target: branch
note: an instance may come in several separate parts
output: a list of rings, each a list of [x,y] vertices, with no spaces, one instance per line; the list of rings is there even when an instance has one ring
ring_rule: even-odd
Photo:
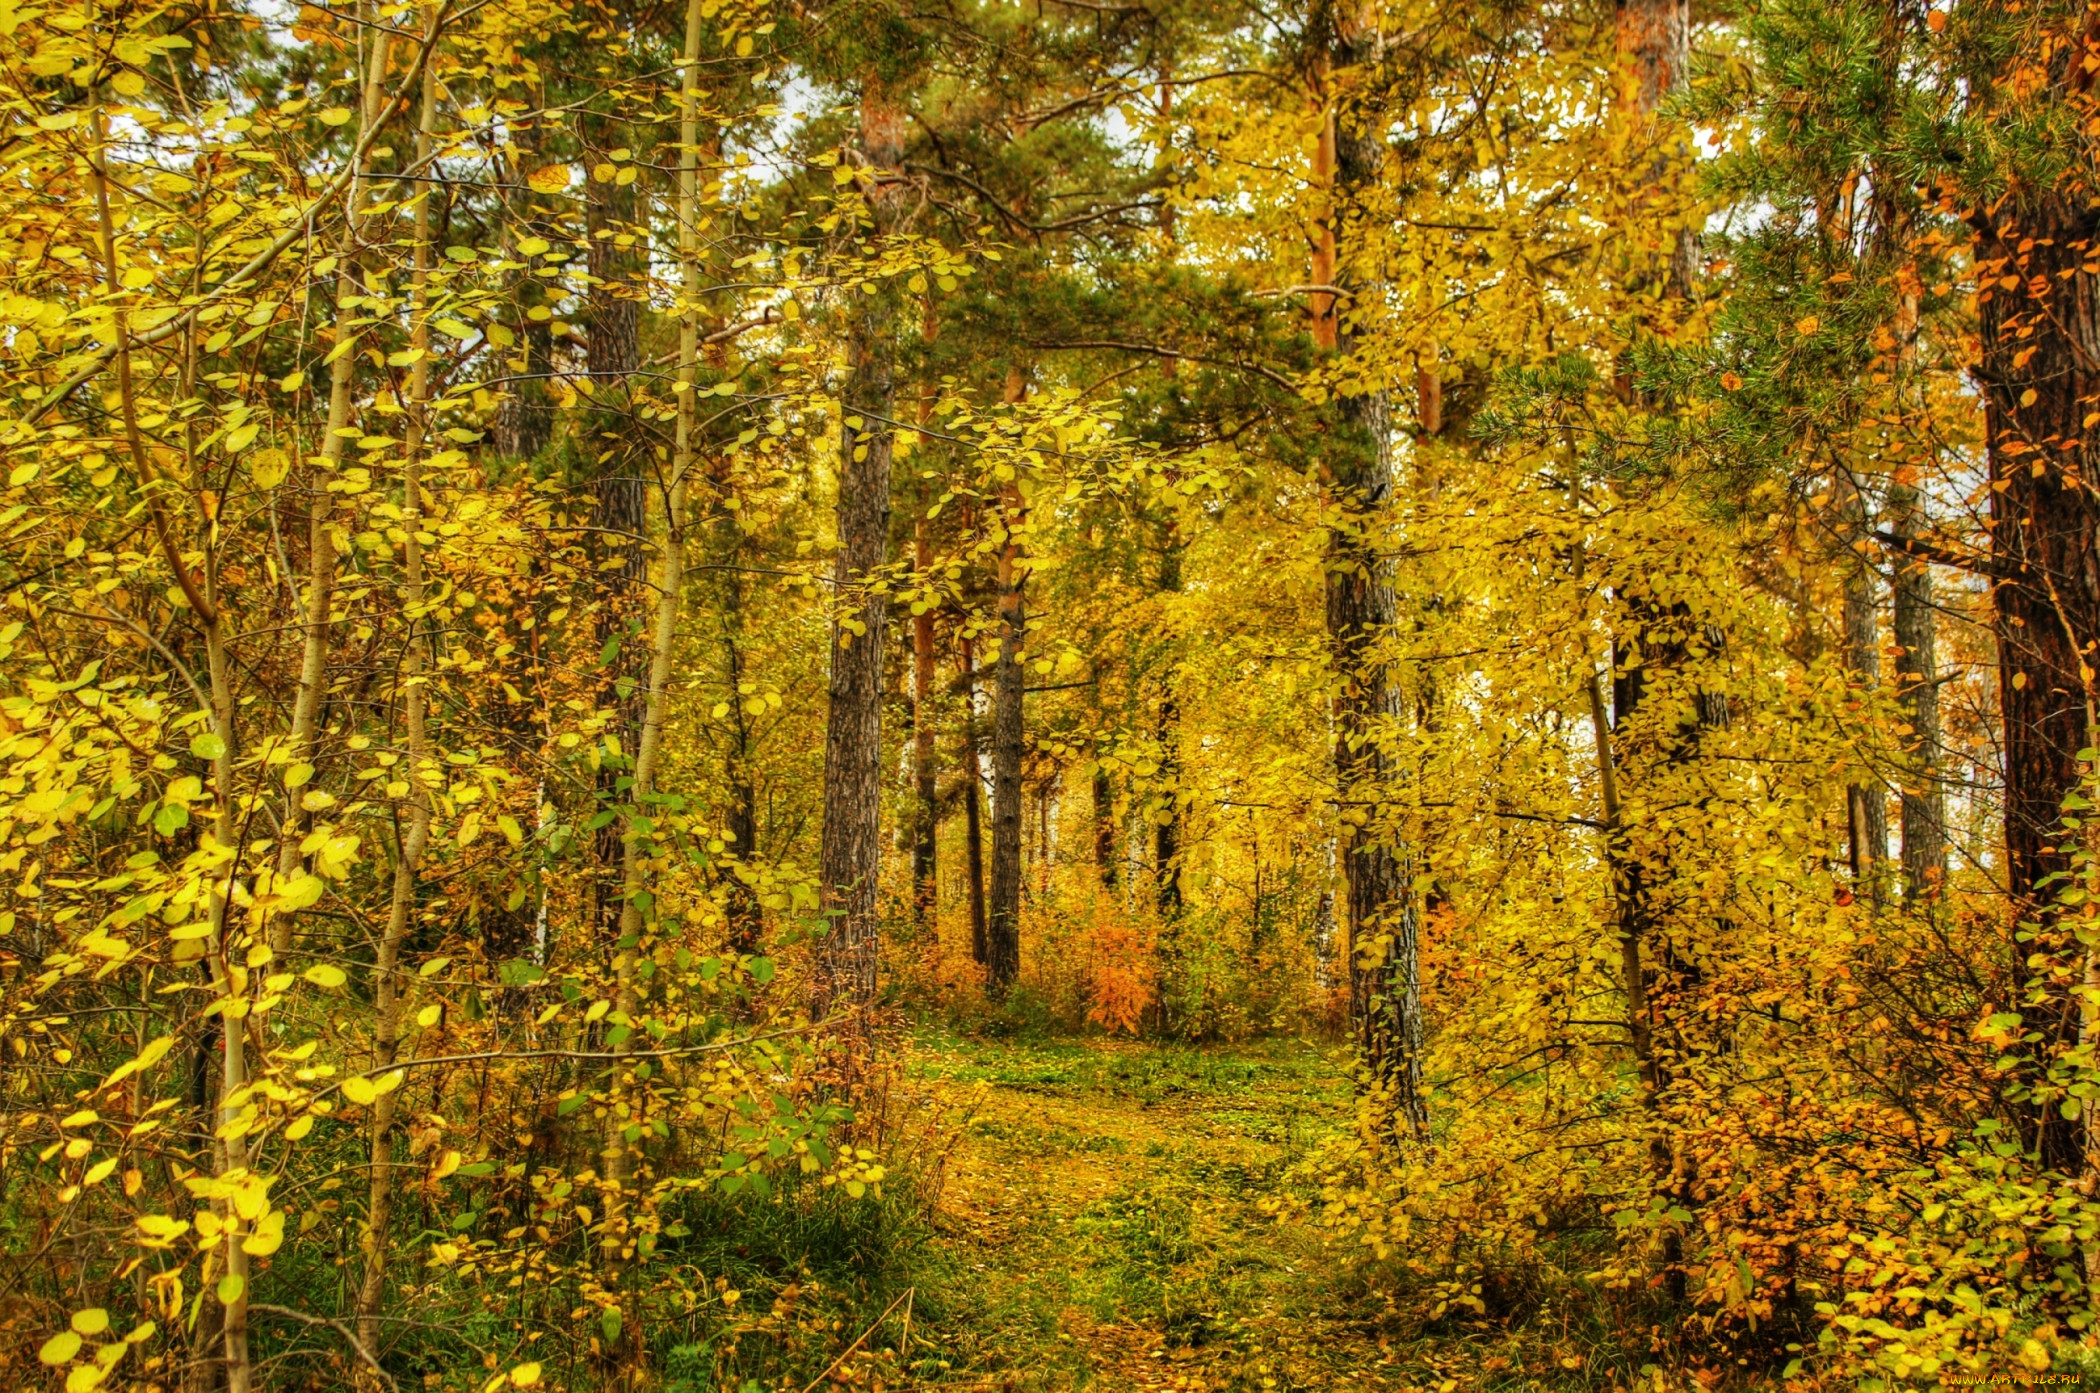
[[[1142,353],[1165,359],[1176,359],[1233,369],[1257,374],[1294,396],[1299,394],[1298,385],[1281,374],[1261,365],[1190,353],[1180,349],[1158,345],[1115,340],[1043,341],[1029,340],[1026,346],[1047,350],[1073,349],[1098,349]]]
[[[246,1306],[248,1311],[277,1315],[313,1326],[326,1326],[337,1332],[352,1348],[368,1367],[398,1393],[399,1386],[391,1375],[384,1370],[373,1354],[349,1328],[332,1318],[307,1314],[290,1308],[267,1304],[251,1302]]]
[[[2003,565],[1993,558],[1956,552],[1917,538],[1907,537],[1884,531],[1877,531],[1872,534],[1874,540],[1886,548],[1916,559],[1994,579],[2001,578],[2005,575]]]
[[[1011,227],[1037,235],[1071,230],[1116,214],[1137,209],[1156,208],[1160,205],[1157,199],[1144,199],[1110,206],[1050,223],[1034,223],[1008,208],[993,191],[972,177],[957,171],[914,163],[904,165],[907,171],[935,176],[963,185],[980,195]]]

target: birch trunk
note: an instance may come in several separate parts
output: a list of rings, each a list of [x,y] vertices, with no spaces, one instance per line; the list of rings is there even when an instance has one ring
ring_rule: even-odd
[[[1938,752],[1941,740],[1937,698],[1936,613],[1930,564],[1898,552],[1893,553],[1892,625],[1895,650],[1897,698],[1912,730],[1906,739],[1912,762],[1904,777],[1900,811],[1901,856],[1906,899],[1912,902],[1936,898],[1945,878],[1944,800],[1939,780]],[[1900,538],[1915,538],[1924,528],[1923,510],[1915,488],[1899,483],[1890,489],[1891,530]]]
[[[1017,978],[1020,966],[1020,915],[1023,880],[1022,847],[1025,674],[1022,658],[1026,624],[1024,591],[1027,567],[1022,540],[1027,524],[1027,512],[1017,483],[1009,483],[1002,493],[999,523],[1004,535],[997,563],[996,579],[1000,645],[994,676],[992,748],[993,804],[988,936],[987,995],[1003,1000]],[[1009,405],[1023,400],[1027,381],[1019,369],[1010,367],[1003,397]]]
[[[310,495],[308,523],[309,575],[302,622],[302,654],[289,735],[290,768],[312,767],[316,759],[316,731],[328,683],[328,658],[337,565],[330,486],[344,456],[357,361],[355,331],[349,326],[357,311],[348,301],[363,290],[354,271],[367,186],[366,135],[388,115],[384,83],[391,33],[384,25],[372,25],[361,101],[357,164],[346,190],[346,217],[339,245],[327,424],[320,448],[321,465]],[[303,794],[296,786],[287,790],[278,831],[277,881],[282,882],[299,875],[302,864]],[[280,954],[290,950],[294,916],[281,914],[271,921],[271,948]]]
[[[700,46],[705,0],[689,0],[683,49],[677,214],[680,271],[676,424],[665,503],[665,518],[651,650],[628,808],[618,820],[622,850],[619,933],[614,945],[615,1029],[610,1040],[613,1076],[603,1155],[606,1195],[607,1270],[615,1275],[634,1254],[635,1243],[626,1225],[635,1173],[635,1140],[645,1126],[629,1092],[628,1065],[641,1012],[639,963],[644,955],[642,937],[649,917],[644,905],[652,890],[656,780],[671,672],[676,653],[684,583],[687,486],[694,460],[701,284],[697,222],[698,199]],[[637,1328],[627,1324],[635,1351],[645,1348]]]
[[[406,824],[395,856],[389,917],[379,942],[373,971],[375,1004],[374,1069],[388,1069],[398,1058],[405,979],[400,969],[400,953],[413,924],[419,873],[432,825],[432,781],[443,777],[432,761],[428,741],[423,626],[426,592],[423,546],[422,455],[430,440],[429,309],[428,283],[432,264],[432,186],[427,186],[416,207],[410,303],[411,346],[419,355],[411,367],[404,475],[404,650],[400,664],[402,709],[408,749]],[[368,1216],[360,1238],[363,1272],[356,1307],[359,1340],[375,1357],[380,1348],[380,1321],[390,1249],[390,1225],[394,1194],[392,1145],[398,1089],[375,1098],[368,1125]],[[433,64],[425,57],[416,144],[417,163],[427,163],[432,151],[438,85]],[[423,43],[435,42],[434,26]]]

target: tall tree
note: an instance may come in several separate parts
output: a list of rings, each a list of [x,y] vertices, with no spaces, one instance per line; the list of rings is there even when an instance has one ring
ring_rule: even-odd
[[[884,288],[849,300],[847,332],[848,381],[843,392],[836,520],[838,545],[833,578],[840,613],[833,619],[820,874],[828,929],[820,944],[813,999],[817,1011],[864,1011],[876,1000],[879,945],[881,746],[886,598],[878,583],[887,558],[894,434],[891,424],[898,348],[894,293]],[[905,113],[887,75],[871,69],[859,81],[859,138],[869,234],[878,239],[892,231],[903,205],[902,165]]]
[[[1391,637],[1398,618],[1392,563],[1381,534],[1394,497],[1390,394],[1372,380],[1349,381],[1345,371],[1337,380],[1333,431],[1320,463],[1328,486],[1324,608],[1338,692],[1333,752],[1337,789],[1347,831],[1343,854],[1350,953],[1352,1016],[1369,1085],[1418,1141],[1427,1137],[1418,909],[1412,893],[1412,857],[1396,824],[1375,811],[1399,771],[1388,745],[1402,718],[1402,694],[1382,645]],[[1379,32],[1355,5],[1328,2],[1317,9],[1309,32],[1314,96],[1321,110],[1314,180],[1327,189],[1325,216],[1315,232],[1310,328],[1316,353],[1345,363],[1358,347],[1352,299],[1372,295],[1374,270],[1349,256],[1384,168],[1386,144]]]
[[[1019,975],[1021,902],[1023,886],[1022,845],[1025,680],[1026,604],[1028,513],[1018,475],[1003,488],[997,511],[996,602],[998,651],[994,671],[992,742],[992,836],[987,925],[987,992],[997,1000],[1007,995]],[[1009,367],[1003,395],[1007,405],[1019,404],[1027,393],[1027,377],[1018,364]]]
[[[1930,564],[1897,546],[1893,554],[1892,623],[1897,698],[1911,727],[1908,743],[1913,767],[1904,775],[1900,809],[1900,850],[1906,898],[1913,902],[1938,895],[1946,877],[1945,801],[1940,782],[1939,675],[1936,650],[1937,616]],[[1924,530],[1922,504],[1915,486],[1898,481],[1889,488],[1889,507],[1893,531],[1900,544],[1914,542]]]

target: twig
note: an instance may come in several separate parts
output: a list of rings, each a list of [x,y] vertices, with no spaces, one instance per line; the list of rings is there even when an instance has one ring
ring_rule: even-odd
[[[351,1330],[336,1320],[328,1317],[312,1315],[289,1308],[266,1304],[250,1302],[247,1306],[247,1311],[278,1315],[314,1326],[326,1326],[336,1331],[353,1349],[364,1362],[397,1393],[400,1386]]]
[[[916,1290],[914,1286],[907,1288],[906,1292],[891,1302],[859,1336],[844,1350],[815,1378],[802,1388],[801,1393],[811,1393],[826,1378],[870,1336],[899,1304],[908,1303]]]

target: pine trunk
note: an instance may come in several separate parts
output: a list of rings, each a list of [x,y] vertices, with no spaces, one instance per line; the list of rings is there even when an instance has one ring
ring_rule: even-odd
[[[1992,560],[1997,579],[1995,613],[2004,747],[2007,867],[2015,914],[2018,929],[2013,957],[2027,1028],[2041,1035],[2026,1082],[2040,1090],[2024,1117],[2027,1145],[2048,1167],[2073,1175],[2082,1163],[2079,1124],[2066,1118],[2042,1077],[2047,1065],[2078,1042],[2079,1012],[2067,985],[2082,975],[2074,942],[2052,913],[2044,880],[2069,868],[2061,829],[2062,803],[2084,773],[2078,752],[2095,740],[2095,645],[2100,643],[2100,499],[2089,482],[2100,470],[2100,449],[2081,422],[2100,395],[2100,302],[2092,275],[2079,273],[2100,227],[2095,211],[2052,191],[2012,200],[1980,228],[1976,257],[1982,284],[2016,277],[2011,288],[1988,288],[1978,295],[1991,497]]]
[[[1389,396],[1382,388],[1359,388],[1335,402],[1333,433],[1326,459],[1332,519],[1327,533],[1325,610],[1331,658],[1338,681],[1333,749],[1337,796],[1345,811],[1343,849],[1351,1014],[1367,1086],[1415,1140],[1428,1138],[1423,1076],[1425,1037],[1419,961],[1418,909],[1411,891],[1412,861],[1402,830],[1378,813],[1395,772],[1384,743],[1401,722],[1401,694],[1379,645],[1393,633],[1398,611],[1392,564],[1379,536],[1394,493]],[[1355,78],[1378,57],[1377,40],[1346,15],[1324,12],[1327,45],[1317,78],[1326,116],[1317,142],[1316,171],[1328,187],[1328,209],[1315,234],[1314,281],[1362,293],[1373,278],[1345,272],[1352,218],[1380,178],[1385,153],[1382,112],[1338,77]],[[1312,298],[1312,332],[1316,348],[1346,358],[1357,345],[1340,297],[1316,292]]]
[[[897,331],[892,295],[886,290],[853,296],[847,310],[848,379],[844,395],[836,513],[835,604],[839,611],[832,624],[819,879],[829,928],[820,943],[813,992],[815,1013],[868,1011],[876,1000],[879,947],[881,745],[886,599],[870,586],[887,560],[893,442],[892,427]],[[899,188],[891,181],[901,164],[902,113],[872,77],[864,85],[860,115],[860,138],[867,161],[865,190],[877,234],[887,230],[897,215]]]

